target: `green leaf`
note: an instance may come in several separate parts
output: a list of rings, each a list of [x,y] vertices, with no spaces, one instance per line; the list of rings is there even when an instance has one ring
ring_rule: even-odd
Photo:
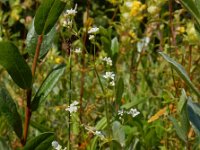
[[[180,0],[181,4],[188,10],[195,19],[200,26],[200,17],[199,4],[197,4],[199,0],[196,0],[195,2],[192,0]]]
[[[114,140],[118,141],[123,148],[125,145],[125,133],[123,129],[123,126],[119,123],[121,122],[115,121],[114,121],[112,125],[113,136]]]
[[[117,104],[119,104],[120,106],[122,97],[124,90],[124,83],[122,78],[120,78],[117,83],[117,85],[116,89],[117,87],[116,92],[116,100]]]
[[[119,43],[117,37],[116,37],[112,39],[111,46],[112,56],[113,56],[119,52]]]
[[[18,112],[17,111],[16,105],[15,104],[13,100],[6,89],[1,83],[0,86],[0,114],[4,116],[5,116],[5,117],[19,138],[23,137],[22,136],[22,121],[20,116]]]
[[[27,35],[26,42],[26,49],[29,54],[33,56],[34,56],[37,44],[37,41],[39,36],[36,32],[34,26],[34,20],[33,22],[30,29],[29,30],[29,31]],[[56,31],[56,30],[55,26],[54,26],[49,33],[43,36],[42,45],[41,43],[39,58],[41,58],[45,56],[45,55],[49,50],[52,46],[52,44]]]
[[[186,72],[184,68],[178,63],[168,56],[162,52],[159,52],[159,54],[161,54],[165,60],[169,63],[170,63],[170,64],[176,71],[179,75],[186,83],[195,93],[198,97],[200,97],[200,93],[196,87],[194,86]]]
[[[65,68],[65,64],[62,64],[58,66],[51,71],[46,78],[40,87],[35,96],[31,104],[31,110],[34,111],[38,108],[39,104],[46,99],[47,96],[51,91],[52,90],[59,79],[64,72]]]
[[[200,104],[192,102],[191,100],[188,100],[187,107],[188,111],[189,119],[192,124],[192,125],[199,136],[200,134]]]
[[[65,7],[65,3],[63,1],[59,0],[43,0],[41,5],[39,7],[36,13],[35,20],[34,24],[36,32],[40,35],[43,34],[45,35],[46,34],[50,31],[57,21],[60,15],[64,9]]]
[[[32,76],[31,71],[28,65],[24,59],[20,54],[18,49],[15,45],[10,42],[0,42],[0,63],[8,72],[16,84],[20,87],[24,89],[30,88],[32,84]]]
[[[1,136],[0,138],[0,149],[3,150],[12,150],[6,142]]]
[[[107,125],[107,121],[106,117],[104,117],[96,124],[95,129],[99,131],[100,130],[105,129]],[[91,145],[89,145],[89,146],[91,150],[95,150],[97,145],[98,137],[99,136],[95,136],[92,141]]]
[[[185,142],[187,142],[187,136],[183,129],[178,123],[178,122],[174,117],[170,116],[169,118],[173,124],[176,132],[179,138]]]
[[[187,100],[188,98],[186,94],[184,89],[182,90],[182,94],[181,96],[178,104],[178,108],[180,115],[181,126],[186,134],[188,133],[190,125],[189,122],[187,107]]]
[[[30,125],[36,129],[41,132],[47,132],[51,130],[42,124],[31,120],[30,121]]]
[[[47,132],[43,133],[39,135],[38,136],[33,138],[29,140],[28,141],[24,147],[24,150],[43,150],[48,149],[51,145],[51,143],[54,139],[54,133],[52,132]]]

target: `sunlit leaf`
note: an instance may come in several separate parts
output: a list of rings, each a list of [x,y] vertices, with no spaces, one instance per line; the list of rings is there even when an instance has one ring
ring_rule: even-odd
[[[62,64],[58,66],[51,71],[46,78],[42,84],[34,97],[33,102],[32,100],[31,107],[32,111],[34,111],[38,108],[39,104],[45,100],[47,96],[51,91],[54,87],[55,85],[58,81],[61,76],[64,72],[65,68],[65,64]]]
[[[15,45],[10,42],[0,42],[0,65],[2,65],[8,72],[16,84],[20,87],[24,89],[30,88],[32,84],[32,76],[31,71],[28,65],[24,59],[20,54],[18,49]]]
[[[30,29],[29,30],[29,31],[27,35],[26,42],[26,49],[29,54],[33,56],[34,56],[37,44],[37,41],[39,36],[35,31],[34,24],[34,20],[33,22]],[[43,36],[42,45],[41,43],[39,58],[40,58],[44,57],[47,52],[49,51],[52,46],[52,43],[56,32],[55,25],[50,31],[49,33]]]
[[[22,136],[22,121],[20,116],[17,110],[17,109],[16,105],[8,92],[5,87],[1,84],[0,85],[0,114],[4,116],[5,116],[5,117],[10,125],[13,129],[19,138],[23,137]]]
[[[114,121],[112,125],[113,137],[115,140],[119,142],[122,147],[126,146],[125,145],[125,133],[122,127],[124,127],[119,123],[121,122],[115,121]]]
[[[119,43],[117,37],[116,37],[112,39],[111,46],[112,55],[114,56],[115,54],[119,52]]]

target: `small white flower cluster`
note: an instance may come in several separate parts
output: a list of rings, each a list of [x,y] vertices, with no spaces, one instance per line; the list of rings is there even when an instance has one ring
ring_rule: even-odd
[[[71,106],[67,106],[69,107],[64,110],[71,112],[69,113],[77,112],[78,108],[78,106],[76,106],[80,103],[78,101],[74,101],[74,102],[69,105]]]
[[[120,116],[120,120],[121,118],[124,114],[132,115],[133,118],[140,114],[140,113],[137,109],[133,108],[132,107],[129,111],[123,110],[124,109],[118,110],[118,115]]]
[[[115,75],[113,72],[106,72],[103,76],[104,78],[109,80],[109,85],[111,86],[115,86],[115,81],[114,83]],[[111,81],[110,82],[110,80],[111,80]]]
[[[99,28],[95,27],[91,28],[88,32],[88,34],[97,34],[99,32]]]
[[[115,75],[113,72],[106,72],[103,76],[104,78],[109,80],[110,87],[111,86],[115,86],[115,81],[114,83]],[[110,82],[110,80],[111,80],[111,81]]]
[[[77,48],[71,51],[73,51],[73,52],[78,54],[82,52],[81,49],[82,48]]]
[[[109,65],[112,66],[112,61],[110,57],[104,57],[102,60],[106,62],[108,66]]]
[[[76,4],[74,9],[70,8],[72,9],[67,10],[64,12],[64,16],[65,20],[62,21],[62,23],[63,27],[72,27],[73,21],[72,22],[72,17],[74,17],[76,15],[77,11],[76,12],[77,6],[77,4]]]
[[[88,32],[89,35],[90,33],[89,40],[93,40],[94,39],[96,34],[99,32],[99,28],[95,27],[91,28]]]
[[[77,11],[76,12],[77,6],[77,4],[76,4],[74,9],[71,8],[71,9],[65,11],[64,15],[65,17],[69,16],[73,16],[74,17],[76,15]]]
[[[53,141],[52,143],[52,147],[56,150],[67,150],[66,146],[65,148],[62,148],[62,147],[57,141]]]
[[[111,79],[114,80],[115,76],[116,75],[112,72],[106,72],[105,75],[102,76],[107,79]]]

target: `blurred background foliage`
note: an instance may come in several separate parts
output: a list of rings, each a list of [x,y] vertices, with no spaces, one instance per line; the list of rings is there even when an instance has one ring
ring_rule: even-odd
[[[119,133],[125,135],[124,143],[125,143],[124,149],[160,149],[164,150],[171,149],[184,149],[185,146],[189,149],[199,149],[199,138],[191,128],[188,133],[188,142],[186,143],[177,135],[171,122],[169,116],[179,118],[179,113],[177,110],[179,100],[181,96],[181,89],[185,89],[187,96],[193,97],[193,100],[198,102],[198,98],[187,88],[185,84],[178,75],[157,52],[162,51],[169,54],[175,60],[184,66],[190,78],[197,88],[200,89],[200,75],[199,34],[195,31],[194,24],[194,20],[191,15],[187,10],[183,8],[179,1],[167,0],[100,0],[96,1],[88,0],[76,0],[67,2],[66,9],[71,9],[77,4],[77,14],[73,23],[73,29],[77,34],[62,26],[63,15],[56,26],[56,34],[50,51],[40,63],[38,68],[34,86],[35,92],[52,67],[62,62],[69,64],[69,48],[84,47],[82,41],[88,28],[95,26],[100,28],[100,32],[96,37],[96,57],[97,69],[99,74],[103,74],[107,69],[114,70],[116,77],[116,83],[121,77],[124,85],[122,89],[123,93],[119,102],[116,102],[115,95],[118,88],[113,89],[108,86],[106,96],[109,101],[109,108],[112,122],[118,122],[123,130]],[[85,130],[85,126],[95,127],[100,120],[105,116],[104,112],[104,100],[105,96],[102,92],[96,76],[92,70],[92,54],[94,54],[93,44],[87,37],[85,43],[88,53],[85,54],[85,62],[84,71],[82,68],[82,61],[83,57],[80,55],[72,55],[72,91],[69,90],[69,79],[68,68],[62,78],[48,97],[46,102],[42,104],[38,112],[33,113],[30,131],[30,137],[36,135],[42,131],[54,131],[59,142],[63,145],[67,144],[68,124],[68,119],[65,109],[68,105],[68,94],[71,92],[73,100],[80,100],[81,77],[83,70],[85,75],[83,102],[83,107],[81,125],[79,123],[79,114],[73,114],[72,121],[71,143],[74,149],[89,149],[94,138],[92,134]],[[0,40],[4,39],[10,40],[18,46],[25,59],[29,62],[33,59],[27,54],[26,47],[26,36],[30,27],[36,11],[41,1],[39,0],[0,0]],[[17,88],[5,71],[0,67],[1,76],[0,81],[5,83],[11,94],[20,108],[26,107],[24,100],[25,94]],[[14,136],[6,122],[4,117],[0,117],[0,135],[6,141],[12,141],[10,144],[14,149],[18,146],[17,138]],[[120,120],[117,114],[118,110],[122,107],[128,109],[135,107],[142,113],[136,117],[124,116],[123,120]],[[109,56],[113,61],[113,66],[109,69],[103,64],[101,59],[105,56]],[[106,149],[106,142],[99,138],[97,144],[96,149]],[[113,42],[117,43],[118,49],[111,49]],[[107,82],[102,79],[104,86]],[[22,117],[24,112],[21,110]]]

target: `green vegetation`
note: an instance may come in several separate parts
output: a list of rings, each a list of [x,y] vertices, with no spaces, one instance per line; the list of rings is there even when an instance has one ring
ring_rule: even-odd
[[[46,149],[53,150],[96,150],[100,149],[104,150],[149,150],[158,149],[163,150],[179,149],[196,150],[200,149],[200,106],[199,102],[200,96],[200,50],[200,0],[101,0],[97,1],[87,0],[82,1],[58,0],[0,0],[0,7],[0,142],[0,150],[42,150]]]

